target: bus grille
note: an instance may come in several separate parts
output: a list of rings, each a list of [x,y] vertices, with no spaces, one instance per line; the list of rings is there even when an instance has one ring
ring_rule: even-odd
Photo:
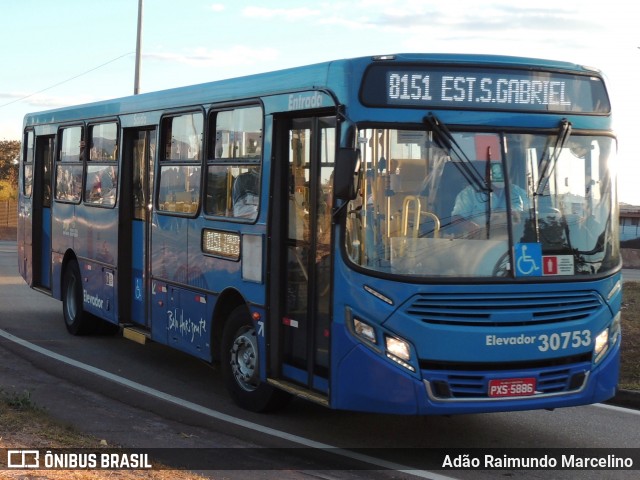
[[[579,320],[593,315],[604,306],[598,294],[594,292],[548,292],[542,295],[531,293],[428,294],[416,296],[405,308],[405,312],[427,324],[488,327],[538,325]]]
[[[488,383],[490,378],[495,378],[495,374],[490,377],[480,372],[474,373],[435,372],[431,375],[427,372],[423,372],[430,380],[432,390],[431,395],[433,399],[448,400],[480,399],[488,398]],[[568,393],[582,388],[588,374],[589,364],[579,364],[569,367],[553,368],[530,374],[531,376],[536,378],[536,395],[542,395]],[[524,375],[520,371],[517,375]]]

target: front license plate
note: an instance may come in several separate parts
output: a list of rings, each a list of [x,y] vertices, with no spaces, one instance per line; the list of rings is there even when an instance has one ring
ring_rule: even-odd
[[[489,397],[502,397],[523,396],[534,395],[536,387],[536,378],[511,378],[509,379],[498,379],[489,381],[488,390]]]

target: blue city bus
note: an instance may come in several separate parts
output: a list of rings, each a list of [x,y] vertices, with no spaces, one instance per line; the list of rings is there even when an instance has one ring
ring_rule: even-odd
[[[617,147],[603,74],[592,68],[563,62],[499,56],[424,54],[403,54],[342,60],[26,115],[21,157],[18,247],[20,273],[31,287],[62,301],[64,322],[71,335],[121,331],[131,340],[162,343],[208,362],[220,362],[223,379],[234,402],[253,411],[273,410],[296,395],[334,409],[415,415],[472,413],[566,407],[604,401],[614,395],[619,372],[621,283],[615,160]]]

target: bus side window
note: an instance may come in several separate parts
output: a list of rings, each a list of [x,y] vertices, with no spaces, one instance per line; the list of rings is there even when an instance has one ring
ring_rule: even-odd
[[[55,197],[57,201],[77,203],[80,201],[82,189],[84,143],[83,127],[69,127],[61,130],[56,170]]]
[[[85,186],[85,202],[107,206],[111,206],[115,205],[117,181],[118,181],[117,168],[115,165],[89,165],[87,169],[87,180]]]
[[[262,148],[262,127],[263,117],[262,108],[258,106],[244,106],[234,109],[212,112],[210,116],[210,129],[208,135],[211,156],[207,160],[207,184],[205,209],[207,214],[253,221],[257,218],[260,194],[260,179]]]
[[[92,125],[89,130],[89,152],[87,165],[87,175],[84,194],[85,202],[95,205],[110,206],[115,206],[118,181],[118,167],[117,163],[118,157],[118,124],[114,122]]]
[[[226,216],[227,210],[227,191],[226,187],[228,174],[229,175],[227,167],[221,166],[209,166],[207,173],[207,195],[205,209],[208,214],[219,216]]]
[[[168,212],[187,213],[193,214],[198,210],[200,194],[200,176],[201,168],[198,166],[180,166],[162,165],[160,170],[159,193],[159,210]]]
[[[259,199],[260,183],[259,173],[254,169],[249,169],[248,171],[240,174],[235,178],[232,192],[233,204],[233,216],[237,218],[245,218],[254,220],[257,216]]]
[[[160,161],[160,175],[158,186],[158,210],[166,212],[173,212],[185,214],[195,214],[198,210],[200,202],[200,189],[203,125],[203,114],[198,112],[165,117],[162,121],[162,143],[164,147]]]
[[[33,173],[34,151],[34,131],[28,131],[25,135],[23,155],[23,193],[25,197],[30,198],[32,194],[33,184]]]

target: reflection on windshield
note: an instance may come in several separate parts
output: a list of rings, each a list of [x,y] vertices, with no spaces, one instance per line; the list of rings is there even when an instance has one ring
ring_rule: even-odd
[[[609,164],[615,154],[615,141],[608,137],[582,136],[575,133],[559,142],[559,135],[513,134],[458,132],[450,133],[452,142],[442,142],[429,131],[370,129],[359,132],[363,163],[363,181],[359,197],[350,203],[347,218],[346,248],[352,261],[364,267],[387,274],[448,277],[541,276],[596,274],[615,268],[618,264],[617,231],[615,195]],[[520,260],[531,261],[532,268],[519,268]]]

